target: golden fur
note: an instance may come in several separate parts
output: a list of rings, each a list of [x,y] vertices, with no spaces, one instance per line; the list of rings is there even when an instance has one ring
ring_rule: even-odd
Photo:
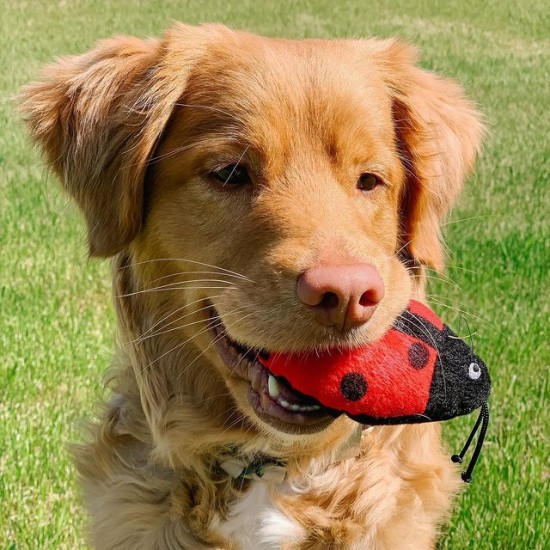
[[[84,55],[62,59],[46,69],[44,79],[25,88],[22,107],[33,135],[85,217],[91,255],[113,258],[113,281],[120,345],[109,377],[113,395],[87,443],[75,451],[91,521],[91,537],[97,549],[238,548],[237,542],[225,539],[220,528],[235,501],[251,488],[228,477],[218,466],[227,457],[251,457],[261,452],[286,461],[291,492],[270,485],[271,498],[302,531],[302,537],[280,542],[285,549],[431,549],[459,482],[442,446],[439,425],[376,428],[363,434],[359,456],[338,462],[338,454],[356,425],[342,416],[317,433],[294,435],[261,420],[247,401],[247,382],[224,369],[206,325],[208,303],[214,304],[232,338],[248,346],[290,350],[364,342],[381,336],[411,297],[423,299],[424,267],[443,268],[439,228],[473,164],[482,133],[478,115],[457,84],[415,67],[415,50],[394,40],[273,40],[215,25],[195,27],[177,24],[160,39],[113,38]],[[377,267],[386,288],[385,296],[369,323],[344,333],[316,324],[294,294],[295,278],[307,267],[321,263],[367,262]],[[217,187],[206,175],[224,164],[245,162],[254,176],[254,186],[244,191]],[[362,172],[376,172],[386,182],[367,194],[354,186]]]

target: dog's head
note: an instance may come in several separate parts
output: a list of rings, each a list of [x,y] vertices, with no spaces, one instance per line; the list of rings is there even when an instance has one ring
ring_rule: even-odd
[[[177,24],[160,41],[119,38],[103,42],[86,55],[64,59],[47,69],[45,80],[25,88],[23,106],[33,135],[86,218],[91,255],[124,257],[123,270],[132,270],[131,282],[123,286],[135,306],[121,309],[135,318],[124,325],[130,336],[157,342],[148,364],[136,367],[141,393],[149,413],[182,392],[198,394],[203,402],[229,391],[229,399],[255,426],[277,434],[320,432],[333,421],[316,406],[272,379],[256,359],[259,354],[356,345],[380,337],[419,289],[415,281],[424,266],[440,269],[443,263],[439,224],[453,203],[474,160],[482,132],[477,113],[456,84],[415,67],[415,50],[394,40],[293,41],[264,38],[218,26],[191,27]],[[155,362],[166,356],[179,367],[160,373]]]

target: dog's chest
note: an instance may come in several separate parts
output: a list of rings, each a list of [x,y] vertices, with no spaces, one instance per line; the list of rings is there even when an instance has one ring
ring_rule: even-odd
[[[246,494],[235,501],[231,504],[228,518],[219,524],[218,529],[229,540],[240,545],[241,550],[279,550],[286,541],[298,541],[305,536],[302,527],[285,514],[273,501],[270,485],[266,482],[260,481],[254,481]]]

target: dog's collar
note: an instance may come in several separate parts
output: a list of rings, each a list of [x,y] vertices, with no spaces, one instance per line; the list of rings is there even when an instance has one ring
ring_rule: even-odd
[[[283,462],[273,458],[265,456],[258,456],[250,462],[237,459],[228,460],[220,464],[220,467],[228,474],[236,480],[257,480],[270,481],[280,483],[285,480],[287,471],[286,466]]]
[[[246,480],[265,481],[281,483],[286,479],[287,471],[287,467],[285,463],[275,458],[264,455],[258,455],[251,461],[236,458],[225,461],[220,464],[221,469],[234,479],[242,481]],[[359,454],[361,438],[363,431],[367,432],[373,430],[372,426],[365,426],[357,424],[351,436],[344,443],[339,450],[333,463],[337,463],[355,457]]]

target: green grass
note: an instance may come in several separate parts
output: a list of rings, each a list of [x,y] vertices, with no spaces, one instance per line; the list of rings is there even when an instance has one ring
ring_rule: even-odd
[[[107,264],[86,260],[82,225],[73,207],[60,192],[35,151],[28,144],[22,127],[13,114],[13,96],[20,85],[35,77],[40,66],[57,55],[85,50],[101,37],[117,33],[156,35],[175,18],[193,23],[213,20],[271,35],[306,37],[397,35],[421,46],[424,66],[458,78],[486,113],[489,131],[483,155],[446,232],[452,253],[448,274],[453,284],[441,281],[433,284],[434,305],[450,324],[466,329],[459,308],[475,331],[475,350],[486,359],[493,373],[492,423],[475,482],[460,496],[441,549],[542,549],[550,544],[549,510],[548,413],[550,228],[549,143],[549,9],[544,0],[519,3],[512,0],[462,1],[396,0],[383,2],[310,0],[306,1],[191,1],[7,0],[0,11],[3,32],[0,38],[0,353],[0,549],[82,548],[85,523],[79,506],[78,491],[65,443],[78,437],[80,419],[90,414],[101,393],[101,373],[109,363],[114,340]],[[448,424],[445,431],[451,448],[458,451],[474,420],[468,417]]]

